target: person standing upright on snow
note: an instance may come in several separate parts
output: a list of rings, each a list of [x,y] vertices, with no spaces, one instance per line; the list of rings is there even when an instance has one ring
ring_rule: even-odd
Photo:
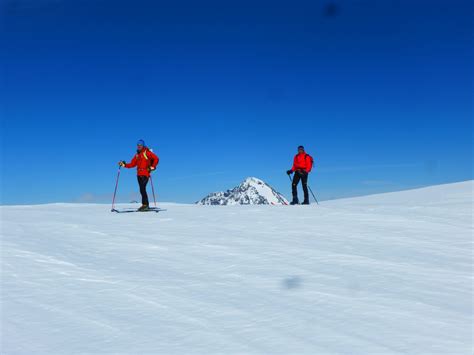
[[[125,161],[121,161],[117,164],[122,167],[129,168],[137,167],[137,178],[142,198],[142,206],[137,210],[142,211],[149,209],[149,202],[146,187],[150,177],[150,173],[154,171],[159,163],[159,159],[157,155],[152,152],[145,144],[144,140],[139,140],[137,143],[137,153],[132,159],[130,163],[126,163]]]
[[[310,155],[306,153],[303,146],[298,146],[298,154],[294,158],[293,166],[292,169],[287,171],[288,176],[295,172],[292,183],[292,191],[293,199],[291,205],[299,204],[297,186],[301,180],[304,193],[304,205],[309,205],[309,195],[307,183],[308,183],[308,176],[311,171],[313,167],[314,160]]]

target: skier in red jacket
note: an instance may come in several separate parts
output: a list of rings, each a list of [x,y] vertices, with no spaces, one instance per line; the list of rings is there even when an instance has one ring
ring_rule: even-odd
[[[303,186],[304,196],[304,200],[303,205],[309,205],[309,193],[307,184],[308,180],[308,175],[311,171],[314,163],[313,159],[310,155],[306,153],[303,146],[298,146],[298,154],[294,157],[294,161],[292,169],[287,171],[288,176],[295,173],[292,183],[292,191],[293,199],[291,205],[299,204],[297,186],[301,180]]]
[[[154,171],[159,163],[159,159],[157,155],[152,152],[145,144],[144,140],[139,140],[137,143],[137,152],[129,164],[124,161],[120,161],[118,166],[129,168],[137,167],[137,178],[142,198],[142,206],[137,210],[142,211],[149,209],[149,202],[146,187],[150,177],[150,173]]]

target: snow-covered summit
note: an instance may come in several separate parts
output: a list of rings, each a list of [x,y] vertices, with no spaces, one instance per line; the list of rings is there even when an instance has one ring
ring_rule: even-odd
[[[249,177],[242,182],[241,184],[230,190],[223,192],[216,192],[210,194],[196,203],[200,205],[279,205],[283,204],[287,206],[288,202],[283,195],[278,192],[269,185],[260,179],[253,177]]]

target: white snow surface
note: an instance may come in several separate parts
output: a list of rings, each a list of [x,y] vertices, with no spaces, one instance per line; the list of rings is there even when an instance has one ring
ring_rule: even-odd
[[[260,179],[253,177],[248,177],[241,184],[232,189],[225,192],[216,192],[210,194],[201,200],[197,202],[197,204],[204,205],[288,205],[288,202],[285,197],[274,189],[269,185]]]
[[[327,202],[317,206],[232,206],[224,207],[166,204],[167,212],[115,214],[106,205],[62,204],[1,207],[1,354],[193,354],[232,353],[383,354],[400,353],[423,354],[473,354],[472,280],[472,226],[473,181],[409,191]]]

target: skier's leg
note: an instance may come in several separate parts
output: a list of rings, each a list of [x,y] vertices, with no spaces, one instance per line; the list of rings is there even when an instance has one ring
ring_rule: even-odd
[[[140,188],[140,192],[142,197],[142,206],[148,206],[149,204],[148,197],[146,189],[147,184],[149,179],[145,176],[139,176],[137,177]]]
[[[142,195],[143,193],[143,199],[142,203],[146,206],[149,206],[149,202],[146,188],[148,183],[149,179],[148,177],[143,177],[143,190]]]
[[[308,182],[308,174],[306,173],[307,174],[303,174],[301,178],[302,182],[303,189],[304,193],[304,200],[303,204],[309,204],[309,199]]]
[[[295,172],[292,183],[292,193],[293,199],[291,203],[292,204],[297,204],[299,203],[298,198],[297,185],[298,185],[300,180],[300,176],[298,172]]]

